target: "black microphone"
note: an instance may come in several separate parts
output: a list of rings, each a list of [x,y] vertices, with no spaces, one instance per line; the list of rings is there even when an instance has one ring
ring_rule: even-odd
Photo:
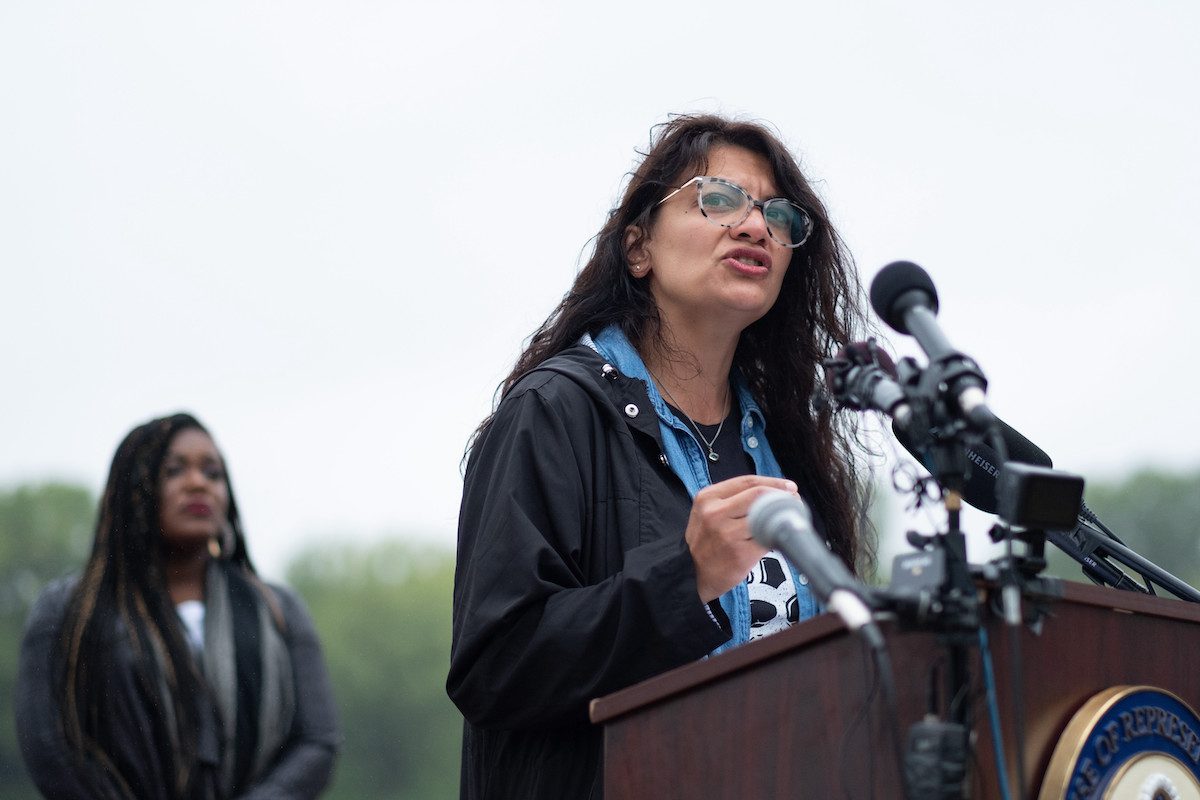
[[[984,442],[963,445],[970,468],[961,495],[966,503],[986,513],[996,513],[998,507],[997,488],[999,471],[1005,461],[996,450]],[[1001,419],[996,417],[995,423],[1000,433],[1010,460],[1019,463],[1048,468],[1054,467],[1051,458],[1041,449]],[[893,425],[893,432],[900,443],[929,470],[933,468],[932,453],[922,449],[918,439],[901,426]]]
[[[810,588],[819,600],[840,616],[848,629],[862,632],[872,647],[879,648],[883,645],[882,635],[873,621],[870,609],[864,600],[866,589],[849,571],[843,562],[826,547],[812,527],[811,513],[805,502],[794,495],[781,491],[763,493],[751,506],[748,517],[752,537],[763,546],[781,552],[808,578]]]
[[[877,410],[891,416],[896,424],[906,427],[912,418],[912,410],[906,400],[904,391],[897,381],[896,367],[887,353],[880,349],[873,338],[865,342],[857,342],[841,347],[835,357],[824,361],[826,387],[840,407],[858,410]]]
[[[985,404],[987,381],[976,363],[951,345],[937,323],[936,316],[939,307],[936,289],[927,272],[916,264],[904,260],[886,265],[873,279],[870,291],[871,304],[877,315],[898,332],[913,335],[932,363],[943,364],[951,397],[965,418],[980,429],[988,429],[996,418]]]

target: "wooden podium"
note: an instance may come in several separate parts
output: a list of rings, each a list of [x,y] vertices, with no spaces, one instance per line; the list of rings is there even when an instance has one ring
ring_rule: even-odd
[[[698,663],[688,665],[592,702],[591,720],[604,726],[604,779],[606,800],[698,798],[702,800],[780,798],[902,797],[902,783],[871,659],[862,643],[846,631],[836,617],[826,614],[776,635]],[[1019,631],[1023,690],[1025,784],[1020,796],[1036,797],[1055,745],[1071,716],[1093,694],[1110,686],[1147,684],[1173,693],[1196,709],[1200,708],[1200,606],[1066,581],[1061,596],[1032,598],[1047,612],[1040,632]],[[901,630],[895,623],[883,623],[895,679],[901,737],[927,711],[932,673],[947,652],[933,632]],[[996,764],[984,695],[980,656],[976,647],[971,656],[971,713],[976,741],[969,769],[972,798],[999,798]],[[1010,787],[1016,788],[1012,645],[1013,631],[991,615],[986,625],[992,652]]]

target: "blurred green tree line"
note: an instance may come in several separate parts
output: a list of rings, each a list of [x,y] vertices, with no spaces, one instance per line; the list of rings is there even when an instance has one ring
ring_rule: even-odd
[[[320,634],[340,711],[344,742],[327,798],[343,800],[450,798],[457,796],[461,718],[443,691],[449,653],[453,553],[391,540],[369,546],[326,544],[304,551],[289,564],[286,581],[306,599]],[[96,501],[87,490],[73,485],[49,483],[0,490],[0,783],[0,796],[9,800],[35,800],[37,795],[25,774],[15,736],[11,710],[20,635],[29,606],[48,579],[80,568],[90,546]],[[1130,547],[1192,585],[1200,585],[1200,471],[1184,474],[1146,470],[1120,481],[1089,484],[1086,502]],[[1084,580],[1075,562],[1052,551],[1050,572],[1069,579]]]

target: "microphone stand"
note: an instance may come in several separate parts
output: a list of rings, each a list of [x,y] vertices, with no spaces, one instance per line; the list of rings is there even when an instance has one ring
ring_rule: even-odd
[[[935,549],[944,555],[944,576],[939,591],[939,627],[950,631],[975,630],[979,623],[978,606],[974,584],[967,558],[966,537],[960,526],[963,493],[969,464],[963,441],[969,432],[967,424],[953,412],[950,402],[944,397],[949,383],[945,371],[936,363],[922,371],[911,358],[904,358],[898,366],[899,379],[913,413],[909,429],[919,436],[926,431],[931,440],[932,473],[942,491],[942,500],[947,513],[947,531],[931,536],[909,534],[909,541],[920,549]],[[957,373],[957,365],[951,365],[950,374]]]
[[[907,797],[962,798],[969,764],[972,698],[971,692],[970,653],[977,640],[981,622],[980,604],[967,555],[966,537],[961,527],[962,496],[968,465],[962,439],[969,432],[966,423],[954,414],[944,394],[947,382],[938,364],[919,371],[912,359],[903,359],[899,367],[906,396],[913,413],[912,430],[931,433],[932,473],[942,490],[942,499],[947,515],[946,531],[927,536],[910,531],[908,539],[919,551],[909,556],[916,560],[934,561],[935,569],[914,569],[915,584],[896,589],[896,570],[890,595],[902,621],[935,631],[948,656],[945,677],[946,709],[930,707],[925,718],[910,727],[908,755],[905,760],[905,788]]]
[[[1149,594],[1154,594],[1148,584],[1156,585],[1180,599],[1192,602],[1200,602],[1199,591],[1143,557],[1113,537],[1093,527],[1082,517],[1072,531],[1045,531],[1047,539],[1080,564],[1085,575],[1096,583],[1119,589]],[[1147,586],[1141,586],[1118,567],[1108,562],[1110,558],[1138,574],[1147,582]]]
[[[888,594],[902,621],[936,633],[947,654],[945,684],[947,703],[942,721],[939,709],[931,707],[926,718],[911,727],[905,767],[905,787],[909,797],[962,798],[966,782],[973,722],[971,652],[979,648],[1002,797],[1023,796],[1025,781],[1020,635],[1023,624],[1036,624],[1045,611],[1036,604],[1023,606],[1022,599],[1030,590],[1036,594],[1043,580],[1037,577],[1045,567],[1045,530],[999,525],[992,531],[993,539],[1007,541],[1007,556],[989,565],[972,568],[967,559],[966,537],[961,527],[961,510],[969,465],[966,445],[993,437],[1001,463],[1007,462],[1007,449],[994,417],[964,410],[952,389],[965,367],[955,360],[931,362],[923,371],[913,359],[902,359],[898,365],[898,377],[912,414],[906,430],[923,441],[922,449],[931,455],[930,471],[940,488],[947,516],[946,531],[928,536],[910,532],[907,538],[920,552],[898,557]],[[1000,611],[1011,637],[1013,722],[1016,738],[1015,766],[1016,795],[1010,795],[988,639],[983,623],[985,611],[975,582],[978,576],[999,584]],[[921,750],[940,753],[940,764],[918,757]],[[1070,484],[1081,494],[1082,481]]]

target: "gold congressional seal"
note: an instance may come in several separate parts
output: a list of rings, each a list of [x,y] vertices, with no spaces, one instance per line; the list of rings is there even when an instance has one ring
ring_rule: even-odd
[[[1093,695],[1073,716],[1054,750],[1038,800],[1200,800],[1200,719],[1186,703],[1169,692],[1146,686],[1117,686]]]

